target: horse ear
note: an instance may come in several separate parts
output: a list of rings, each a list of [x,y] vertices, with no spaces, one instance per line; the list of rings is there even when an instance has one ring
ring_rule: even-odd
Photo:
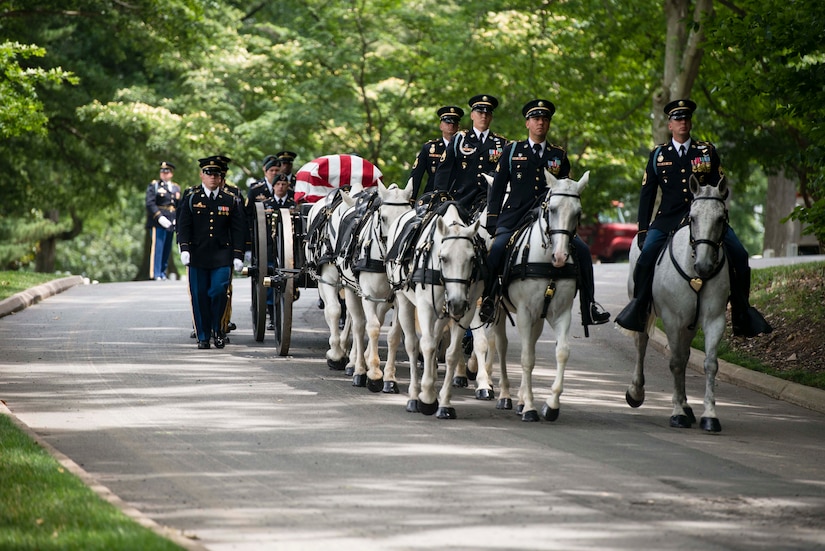
[[[353,206],[356,202],[353,196],[349,193],[343,192],[345,193],[341,193],[342,201],[349,207]]]
[[[472,235],[476,235],[478,231],[480,224],[480,219],[477,219],[469,228],[471,231]]]
[[[700,184],[698,180],[694,174],[691,174],[689,182],[689,188],[692,194],[695,195],[699,192]]]
[[[487,182],[488,186],[492,185],[494,178],[486,173],[482,173],[482,175]]]
[[[579,180],[578,183],[579,184],[578,189],[578,193],[582,193],[581,192],[587,185],[589,183],[590,171],[586,171]]]
[[[446,223],[445,224],[444,219],[442,216],[438,216],[440,217],[437,217],[437,228],[438,232],[442,235],[446,235],[448,231],[448,227]]]
[[[544,170],[545,174],[546,182],[546,187],[552,189],[558,184],[558,180],[550,171],[545,168]]]
[[[717,185],[720,194],[723,198],[727,198],[728,192],[728,186],[726,177],[722,176],[719,181]]]

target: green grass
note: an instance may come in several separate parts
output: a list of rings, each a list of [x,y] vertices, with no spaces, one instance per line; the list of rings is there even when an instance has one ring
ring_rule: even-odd
[[[56,274],[46,274],[29,272],[13,271],[0,271],[0,300],[5,299],[17,293],[40,284],[64,277]]]
[[[0,415],[0,516],[0,550],[102,550],[128,549],[143,550],[182,550],[179,546],[138,524],[112,505],[99,497],[78,478],[64,469],[56,460],[23,432],[5,415]]]

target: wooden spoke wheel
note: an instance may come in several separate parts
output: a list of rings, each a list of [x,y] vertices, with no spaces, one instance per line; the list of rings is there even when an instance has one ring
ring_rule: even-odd
[[[279,209],[274,216],[273,224],[275,228],[274,238],[275,274],[271,285],[274,290],[274,327],[275,346],[279,355],[284,356],[288,354],[291,341],[291,334],[295,285],[295,251],[293,239],[295,234],[290,209]]]
[[[251,307],[253,334],[256,341],[261,343],[264,339],[266,324],[266,300],[267,290],[264,284],[264,279],[267,275],[268,260],[267,255],[267,239],[268,225],[264,205],[260,203],[255,203],[255,219],[252,226],[252,265],[249,269],[251,285]]]

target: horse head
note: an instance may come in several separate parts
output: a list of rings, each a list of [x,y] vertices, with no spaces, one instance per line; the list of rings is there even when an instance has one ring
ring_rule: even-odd
[[[697,275],[703,278],[712,276],[722,257],[721,250],[722,241],[728,226],[728,214],[725,202],[728,190],[726,179],[722,177],[717,185],[701,185],[695,175],[691,175],[689,185],[693,198],[688,219],[690,232],[690,243],[693,250],[694,266]]]
[[[575,236],[581,213],[581,193],[589,181],[589,170],[577,181],[569,178],[557,179],[549,171],[545,170],[545,176],[549,190],[542,206],[542,216],[548,226],[544,230],[545,234],[552,241],[553,259],[553,265],[557,268],[561,268],[569,259],[569,248],[570,240]]]
[[[394,183],[387,187],[380,185],[378,187],[378,192],[381,203],[378,212],[379,212],[380,226],[379,231],[382,241],[386,241],[386,237],[389,231],[390,225],[403,214],[412,209],[411,195],[412,197],[413,186],[408,186],[404,188],[400,188]]]
[[[468,226],[464,224],[456,206],[450,206],[442,217],[438,217],[434,240],[434,244],[438,244],[437,253],[445,291],[445,305],[448,315],[455,320],[461,319],[467,312],[471,305],[469,300],[470,288],[474,281],[474,271],[476,267],[474,241],[480,225],[478,220]]]

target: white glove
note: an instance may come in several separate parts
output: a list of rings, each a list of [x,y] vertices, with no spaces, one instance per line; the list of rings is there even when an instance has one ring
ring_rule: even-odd
[[[158,222],[164,229],[168,229],[172,226],[172,222],[166,217],[162,215],[158,218]]]
[[[190,262],[190,253],[187,251],[183,251],[180,256],[182,264],[185,266],[188,266]]]
[[[246,251],[244,254],[244,263],[249,264],[251,264],[252,258],[252,252],[250,251]]]
[[[240,272],[243,268],[243,261],[239,259],[233,259],[233,265],[235,272]]]

